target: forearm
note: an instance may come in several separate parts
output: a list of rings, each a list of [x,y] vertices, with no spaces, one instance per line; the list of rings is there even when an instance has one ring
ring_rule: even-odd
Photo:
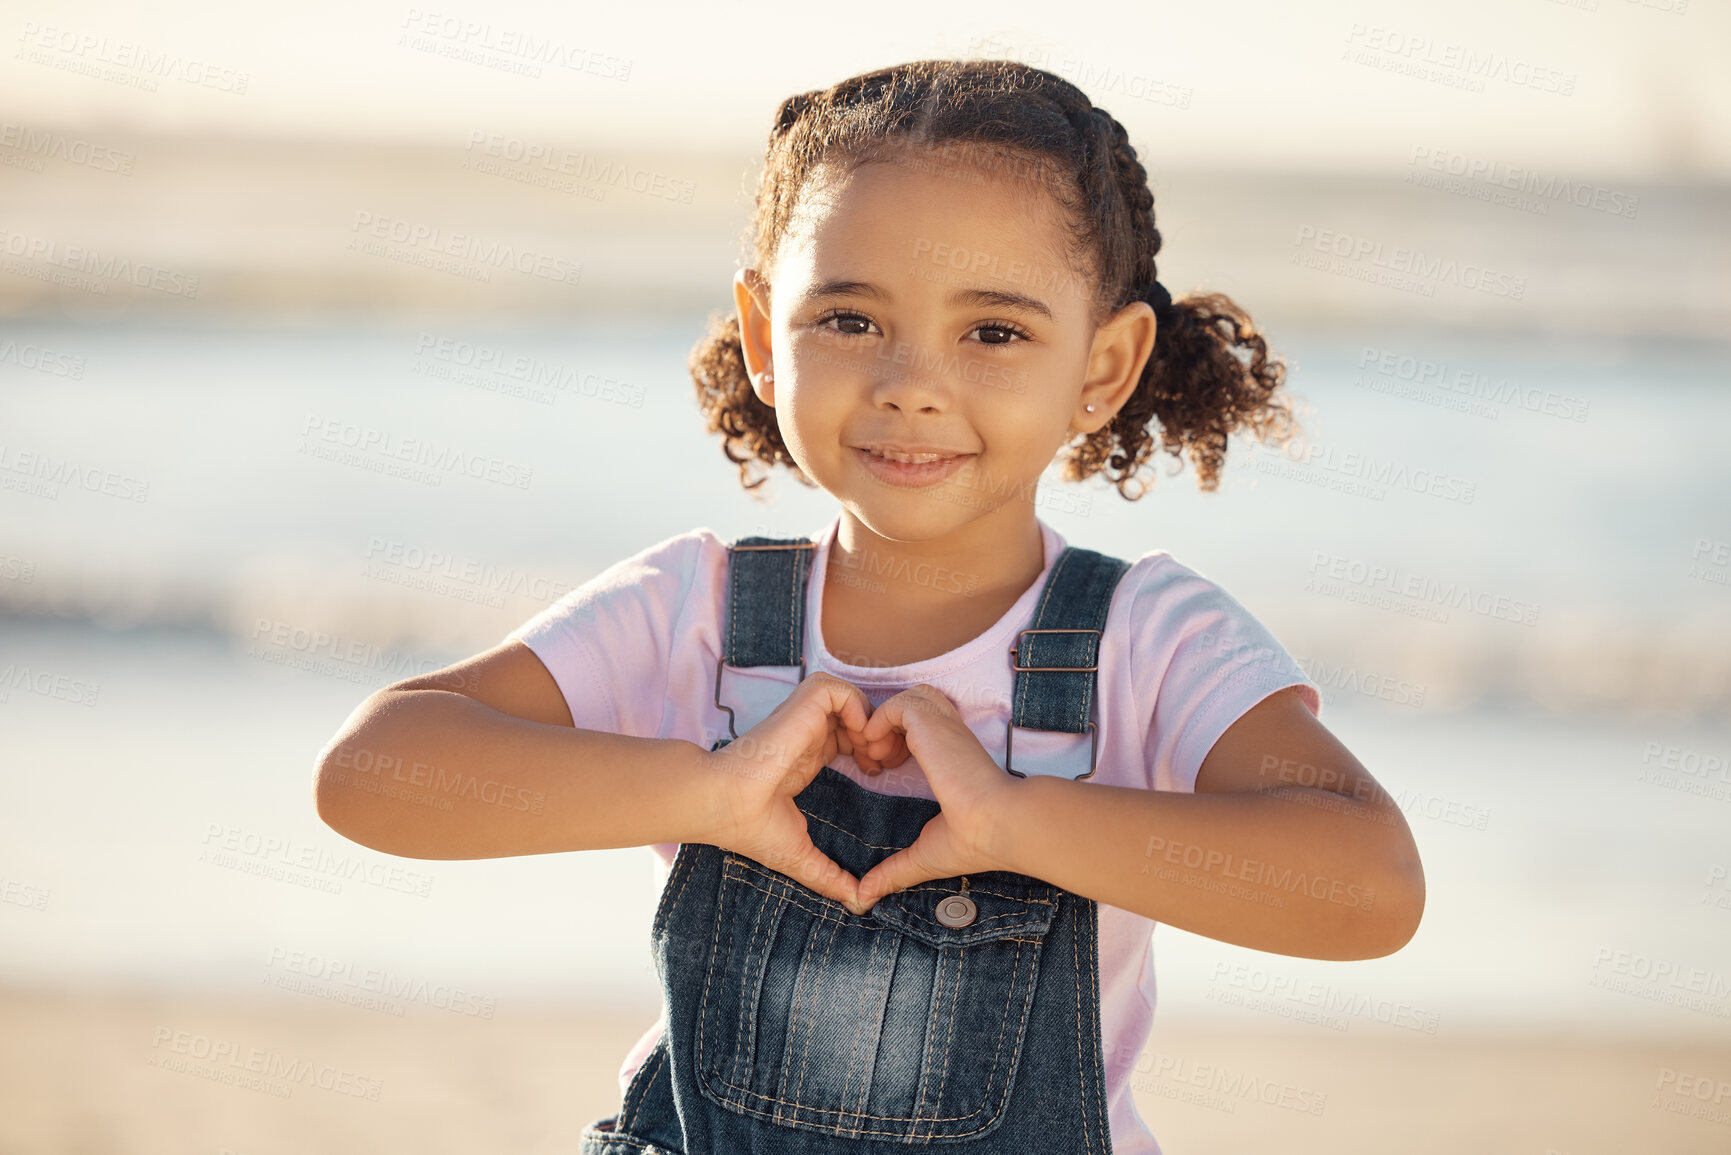
[[[315,788],[319,816],[347,838],[382,852],[425,859],[468,859],[706,840],[715,818],[702,747],[682,740],[637,738],[527,720],[506,714],[464,695],[440,689],[382,690],[362,704],[321,754]]]
[[[1269,952],[1324,959],[1362,959],[1390,954],[1412,937],[1423,903],[1422,873],[1410,851],[1410,835],[1398,810],[1312,788],[1197,794],[1107,786],[1048,777],[1017,780],[1007,796],[993,857],[1006,869],[1038,877],[1070,891],[1208,937]]]

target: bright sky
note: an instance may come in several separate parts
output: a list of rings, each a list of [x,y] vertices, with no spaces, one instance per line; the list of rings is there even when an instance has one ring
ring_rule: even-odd
[[[0,0],[0,121],[58,127],[74,125],[323,137],[410,137],[463,144],[471,131],[495,131],[561,143],[736,151],[759,149],[778,100],[872,68],[927,56],[1010,55],[1067,75],[1128,126],[1136,146],[1155,164],[1406,172],[1418,147],[1502,165],[1621,177],[1731,176],[1731,72],[1722,62],[1731,41],[1731,7],[1723,0],[1466,0],[1400,4],[1357,0],[1088,3],[1021,2],[828,4],[732,0],[554,3],[484,0],[414,5],[376,0],[302,0],[257,6],[205,0]]]

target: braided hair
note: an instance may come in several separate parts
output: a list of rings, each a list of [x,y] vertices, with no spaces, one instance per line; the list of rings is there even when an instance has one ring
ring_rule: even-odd
[[[1157,338],[1134,392],[1110,422],[1067,450],[1062,475],[1074,482],[1104,472],[1126,499],[1137,500],[1148,487],[1138,476],[1157,449],[1195,465],[1201,490],[1216,489],[1230,434],[1245,427],[1266,443],[1284,443],[1296,429],[1286,396],[1279,394],[1286,370],[1243,309],[1223,294],[1191,294],[1174,301],[1157,279],[1156,259],[1161,247],[1148,177],[1122,125],[1069,82],[1049,72],[1010,60],[931,60],[869,72],[783,101],[777,110],[759,183],[749,245],[751,266],[768,270],[818,167],[842,173],[876,161],[923,164],[949,175],[977,179],[999,176],[1036,185],[1055,199],[1074,226],[1069,256],[1088,276],[1095,324],[1133,301],[1149,302],[1157,318]],[[774,410],[756,398],[746,370],[736,313],[717,313],[688,359],[701,408],[748,491],[761,484],[749,467],[785,465],[810,486],[783,442]]]

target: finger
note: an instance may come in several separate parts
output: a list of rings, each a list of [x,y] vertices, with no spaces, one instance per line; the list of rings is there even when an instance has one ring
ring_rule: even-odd
[[[902,758],[906,757],[906,744],[903,735],[898,731],[891,731],[891,733],[874,741],[864,743],[862,748],[869,758],[887,764],[891,764],[890,759],[899,751]]]
[[[891,697],[877,707],[873,711],[861,731],[862,737],[870,744],[877,744],[902,725],[906,690]]]
[[[860,906],[858,913],[864,913],[885,895],[903,890],[922,882],[947,876],[928,867],[923,863],[920,841],[916,840],[913,845],[897,852],[874,866],[858,882],[857,893]]]
[[[858,893],[858,879],[812,844],[808,842],[798,858],[779,868],[782,872],[813,891],[840,903],[855,913],[860,913]]]
[[[838,723],[855,732],[862,730],[867,717],[867,703],[862,692],[853,685],[826,673],[818,672],[807,677],[786,701],[791,703],[797,700],[799,709],[822,711],[825,725],[833,729]]]
[[[829,705],[832,712],[837,715],[848,730],[854,733],[861,733],[867,724],[870,711],[869,701],[859,688],[843,680],[832,677],[825,682],[829,692]]]
[[[877,773],[882,767],[880,760],[874,756],[869,744],[864,740],[863,735],[855,734],[850,736],[853,744],[852,755],[859,768],[868,773]]]

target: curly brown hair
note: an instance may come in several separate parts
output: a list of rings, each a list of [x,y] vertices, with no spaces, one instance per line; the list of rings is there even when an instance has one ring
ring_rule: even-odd
[[[1077,482],[1104,471],[1126,499],[1137,500],[1148,487],[1128,488],[1158,448],[1172,455],[1181,470],[1186,452],[1197,470],[1200,489],[1215,490],[1231,433],[1246,427],[1265,443],[1283,444],[1296,429],[1287,397],[1277,394],[1287,371],[1244,310],[1226,296],[1209,292],[1171,300],[1157,284],[1156,259],[1162,244],[1146,172],[1122,125],[1071,83],[1052,73],[1010,60],[927,60],[875,71],[784,100],[777,112],[758,186],[749,246],[754,268],[769,270],[802,197],[821,164],[844,172],[875,161],[957,157],[968,174],[1003,173],[1034,181],[1052,195],[1074,225],[1072,252],[1091,280],[1095,323],[1135,300],[1149,301],[1158,319],[1155,345],[1134,392],[1109,423],[1068,449],[1062,475]],[[749,475],[752,464],[789,466],[802,482],[811,486],[782,441],[775,411],[756,397],[747,373],[736,313],[716,313],[688,359],[701,408],[748,491],[766,479]]]

